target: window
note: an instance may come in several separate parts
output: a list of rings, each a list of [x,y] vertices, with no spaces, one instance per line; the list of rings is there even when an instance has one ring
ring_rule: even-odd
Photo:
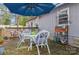
[[[57,16],[58,20],[57,18],[58,22],[58,25],[68,24],[67,25],[69,24],[69,8],[64,8],[66,9],[63,9],[59,11],[58,11]]]

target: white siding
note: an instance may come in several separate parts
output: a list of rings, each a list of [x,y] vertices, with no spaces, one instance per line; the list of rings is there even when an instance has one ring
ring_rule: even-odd
[[[52,19],[52,17],[53,19],[52,14],[47,14],[39,18],[38,23],[39,21],[39,26],[40,30],[48,30],[50,32],[51,36],[50,36],[52,40],[53,32],[51,32],[55,29],[53,28],[54,24]]]
[[[69,18],[70,22],[69,29],[69,36],[75,36],[69,39],[69,44],[75,46],[76,46],[75,43],[74,43],[77,37],[79,37],[79,3],[71,3],[69,4],[65,4],[59,7],[53,11],[55,14],[58,13],[56,12],[65,8],[69,8]],[[55,15],[52,16],[56,17],[56,15]],[[53,21],[55,19],[54,17]],[[52,12],[52,14],[53,14],[53,13]],[[57,20],[57,19],[56,18],[56,20]],[[56,23],[56,22],[55,21],[55,23]],[[78,47],[79,47],[79,46],[78,45]],[[79,38],[78,38],[78,39],[79,39]]]
[[[60,10],[64,9],[65,8],[69,8],[69,18],[70,22],[69,31],[69,35],[74,36],[75,36],[79,37],[79,26],[78,28],[79,24],[79,3],[71,3],[67,4],[64,4],[61,6],[55,9],[52,14],[55,13],[55,14]],[[56,17],[56,15],[52,15],[55,17]],[[54,17],[53,21],[55,19]],[[56,20],[57,20],[57,19],[56,18]],[[55,23],[56,23],[56,22],[55,21]]]
[[[65,8],[69,8],[69,15],[70,15],[69,19],[71,23],[70,22],[69,31],[69,35],[74,36],[78,36],[79,38],[79,4],[75,3],[68,3],[70,4],[67,3],[65,4],[64,4],[58,7],[49,13],[45,15],[44,15],[37,19],[32,22],[36,23],[35,22],[39,24],[40,29],[43,30],[43,29],[48,30],[51,34],[51,40],[53,38],[55,26],[57,22],[57,13],[60,9],[61,10]]]

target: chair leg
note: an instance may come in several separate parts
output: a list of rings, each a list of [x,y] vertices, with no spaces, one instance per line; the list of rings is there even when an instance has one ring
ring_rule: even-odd
[[[28,52],[30,50],[32,50],[32,46],[31,44],[28,48]]]
[[[36,44],[38,55],[40,55],[39,46],[37,45]]]
[[[31,50],[32,50],[32,41],[30,41],[30,46],[28,47],[28,51]]]
[[[23,38],[22,42],[25,42]]]
[[[43,48],[42,44],[41,47],[42,48]]]
[[[21,45],[22,42],[24,42],[24,39],[23,39],[19,41],[17,45],[18,45],[17,48]]]
[[[45,44],[44,46],[46,48],[47,48]]]
[[[17,47],[18,48],[21,44],[21,42],[18,42]]]
[[[30,42],[30,48],[32,51],[32,39]]]
[[[28,52],[30,49],[30,47],[28,47]]]
[[[48,52],[50,55],[50,50],[48,44],[47,45]]]

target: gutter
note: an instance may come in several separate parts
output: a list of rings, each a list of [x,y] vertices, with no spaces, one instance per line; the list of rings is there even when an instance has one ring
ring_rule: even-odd
[[[67,3],[60,3],[56,4],[56,7],[55,8],[59,7]]]
[[[68,4],[66,3],[58,3],[58,5],[57,3],[55,7],[50,13],[55,10],[61,6],[65,4]]]

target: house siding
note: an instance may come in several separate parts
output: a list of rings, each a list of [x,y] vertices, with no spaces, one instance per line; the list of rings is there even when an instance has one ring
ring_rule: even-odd
[[[75,42],[74,39],[75,41],[78,36],[79,38],[79,3],[68,3],[70,4],[65,4],[57,8],[53,11],[56,15],[57,11],[61,10],[65,8],[69,8],[69,19],[70,23],[69,28],[69,35],[68,33],[69,37],[69,41],[68,41],[70,45],[71,45],[75,46],[73,45],[77,46],[73,43]],[[55,17],[57,16],[52,15]],[[53,20],[54,20],[54,19],[53,18]],[[56,20],[57,22],[57,19]]]
[[[50,38],[53,39],[54,34],[54,30],[57,23],[58,22],[57,17],[57,12],[65,8],[69,8],[69,19],[70,23],[69,28],[69,36],[73,36],[77,37],[75,36],[79,37],[79,3],[66,3],[56,8],[49,13],[43,16],[42,16],[39,18],[33,21],[35,22],[37,20],[38,25],[39,23],[39,28],[42,29],[48,30],[51,34]],[[74,40],[70,40],[70,42],[69,43],[73,41]]]
[[[70,4],[65,4],[55,9],[52,13],[55,13],[56,15],[54,16],[53,14],[52,16],[56,17],[56,16],[58,11],[66,8],[69,8],[69,19],[70,23],[69,28],[69,35],[74,36],[75,36],[79,37],[79,26],[78,28],[79,24],[79,3],[68,3]],[[52,20],[54,20],[53,18]],[[55,23],[57,23],[56,21]],[[57,22],[57,19],[56,20]]]

